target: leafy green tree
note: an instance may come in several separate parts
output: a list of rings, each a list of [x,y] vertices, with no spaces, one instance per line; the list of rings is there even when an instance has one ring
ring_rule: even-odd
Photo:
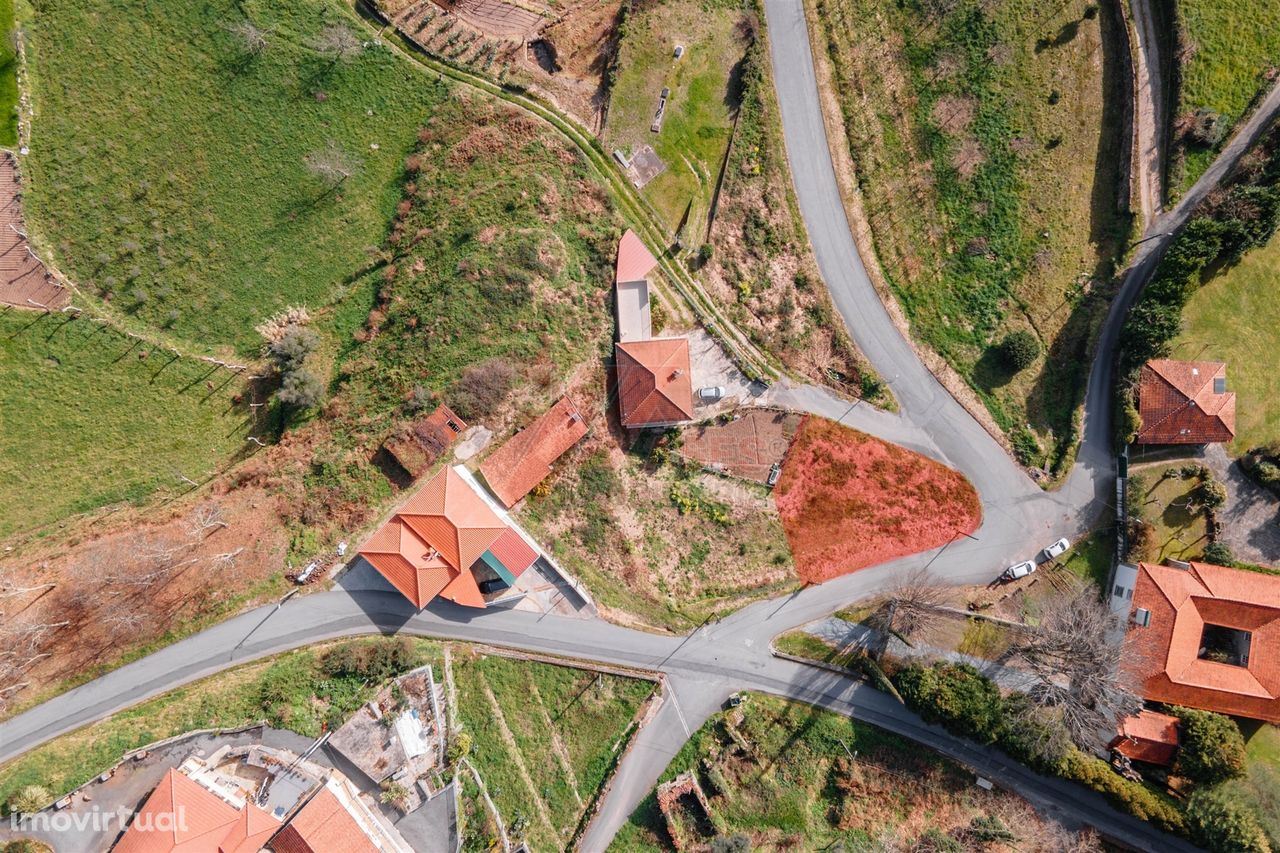
[[[1211,786],[1233,778],[1244,776],[1247,771],[1247,758],[1243,737],[1236,723],[1228,717],[1207,711],[1180,708],[1175,711],[1182,723],[1182,734],[1175,771],[1202,786]]]
[[[1234,566],[1235,562],[1234,554],[1226,544],[1219,542],[1214,542],[1204,547],[1203,556],[1204,561],[1216,565],[1230,567]]]
[[[1249,806],[1222,789],[1204,789],[1195,792],[1188,801],[1186,812],[1188,826],[1192,839],[1212,853],[1271,853],[1272,849],[1256,815]]]
[[[1194,500],[1202,506],[1209,509],[1215,509],[1224,505],[1228,496],[1225,486],[1216,480],[1206,479],[1197,487]]]

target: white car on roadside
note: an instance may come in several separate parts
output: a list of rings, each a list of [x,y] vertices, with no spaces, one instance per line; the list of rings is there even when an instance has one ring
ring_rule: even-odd
[[[1011,566],[1004,571],[1001,576],[1001,581],[1011,581],[1020,579],[1028,576],[1036,571],[1037,567],[1033,561],[1027,560]]]
[[[1055,559],[1070,548],[1070,543],[1068,539],[1062,538],[1043,549],[1043,553],[1046,559]]]

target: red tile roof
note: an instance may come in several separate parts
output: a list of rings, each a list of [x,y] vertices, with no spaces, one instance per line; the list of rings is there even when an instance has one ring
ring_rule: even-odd
[[[132,820],[127,831],[113,849],[114,853],[250,853],[256,853],[280,827],[280,822],[250,803],[240,810],[177,770],[170,769]]]
[[[659,426],[693,420],[692,380],[690,373],[690,356],[688,340],[684,338],[655,338],[647,340],[623,342],[615,344],[618,394],[622,424],[627,427]]]
[[[618,247],[615,282],[627,282],[644,280],[656,265],[657,261],[637,235],[630,229],[624,233]]]
[[[1117,738],[1112,742],[1111,747],[1132,759],[1152,764],[1167,765],[1171,763],[1179,742],[1178,718],[1144,709],[1136,715],[1127,718],[1120,724]]]
[[[1146,699],[1280,723],[1280,576],[1195,563],[1188,570],[1140,563],[1132,604],[1134,615],[1139,608],[1149,612],[1149,625],[1131,624],[1126,636],[1126,664],[1138,684],[1138,691]],[[1240,666],[1201,658],[1201,644],[1206,624],[1250,632],[1248,661]]]
[[[412,477],[417,478],[439,458],[467,427],[466,423],[445,405],[441,404],[430,414],[414,423],[407,431],[399,433],[386,440],[383,446]]]
[[[480,469],[491,489],[505,506],[511,507],[526,495],[550,473],[552,463],[579,441],[588,431],[584,420],[572,402],[563,396],[552,408],[523,430],[513,436],[486,460]]]
[[[532,565],[538,559],[538,553],[526,543],[522,537],[514,530],[510,528],[501,535],[490,548],[491,553],[514,575],[518,577]]]
[[[469,569],[508,528],[472,487],[451,467],[446,467],[437,474],[359,549],[359,554],[420,609],[437,595],[468,606],[484,607],[484,601]]]
[[[1226,364],[1221,362],[1187,362],[1161,359],[1148,362],[1141,370],[1138,397],[1142,425],[1135,440],[1142,444],[1199,444],[1230,441],[1235,434],[1236,400],[1234,392],[1215,391],[1215,379],[1225,390]]]
[[[302,807],[286,827],[271,841],[270,849],[276,853],[380,853],[378,848],[343,804],[326,786]]]

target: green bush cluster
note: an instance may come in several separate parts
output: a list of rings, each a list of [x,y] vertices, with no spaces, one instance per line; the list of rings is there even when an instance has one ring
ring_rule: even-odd
[[[1201,786],[1210,786],[1247,775],[1247,758],[1244,740],[1239,727],[1228,717],[1208,711],[1178,708],[1173,711],[1181,721],[1182,733],[1175,771]]]
[[[1280,497],[1280,444],[1253,448],[1241,457],[1241,465],[1245,471],[1255,482],[1271,491]]]
[[[1218,789],[1204,789],[1194,792],[1188,801],[1186,812],[1191,838],[1199,845],[1215,853],[1271,853],[1272,848],[1261,825],[1250,808],[1225,791]]]
[[[413,668],[417,661],[417,654],[412,641],[405,636],[387,640],[347,642],[326,653],[321,660],[321,670],[327,675],[333,677],[357,677],[377,682],[399,675]]]
[[[1005,365],[1015,372],[1024,370],[1032,365],[1038,357],[1041,351],[1040,341],[1031,332],[1024,330],[1016,330],[1005,336],[998,346],[998,354]]]
[[[1000,731],[1002,722],[1002,701],[998,687],[969,664],[940,663],[928,667],[912,664],[900,669],[893,678],[894,684],[907,704],[928,722],[938,723],[953,733],[985,743],[994,743]]]
[[[1187,821],[1172,800],[1162,797],[1143,784],[1129,780],[1118,774],[1105,762],[1073,748],[1068,753],[1061,764],[1061,775],[1103,795],[1113,806],[1138,818],[1150,822],[1161,830],[1185,836],[1187,832]]]
[[[1219,542],[1212,542],[1204,548],[1202,557],[1204,561],[1216,565],[1230,567],[1234,566],[1235,562],[1235,558],[1234,554],[1226,544]]]

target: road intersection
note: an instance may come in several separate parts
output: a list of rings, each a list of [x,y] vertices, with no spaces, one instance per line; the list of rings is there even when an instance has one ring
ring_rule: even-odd
[[[901,408],[895,416],[859,405],[841,412],[833,401],[799,387],[787,392],[797,408],[816,411],[942,460],[968,475],[983,501],[984,521],[972,537],[958,536],[941,549],[906,557],[773,600],[761,601],[683,638],[651,634],[603,622],[503,609],[476,611],[438,601],[419,614],[366,567],[350,571],[337,589],[244,613],[0,723],[0,763],[51,739],[188,682],[257,658],[338,637],[396,632],[513,647],[578,660],[593,660],[664,673],[669,700],[637,736],[581,846],[588,853],[601,852],[686,740],[736,690],[758,690],[830,709],[899,733],[969,765],[1069,823],[1088,824],[1135,849],[1191,850],[1195,849],[1111,808],[1098,796],[1066,781],[1039,776],[994,751],[974,746],[927,724],[885,695],[835,674],[772,656],[771,637],[832,613],[840,605],[875,592],[905,571],[926,565],[943,582],[959,585],[987,581],[1008,563],[1063,535],[1074,538],[1087,530],[1107,507],[1113,480],[1111,445],[1111,379],[1114,353],[1125,314],[1152,272],[1163,248],[1207,191],[1223,179],[1280,108],[1280,89],[1273,90],[1212,167],[1176,208],[1154,219],[1103,325],[1088,383],[1083,436],[1075,468],[1063,486],[1052,493],[1041,490],[922,364],[892,321],[868,277],[850,231],[828,149],[802,4],[797,0],[764,0],[777,93],[795,190],[822,276],[860,349],[885,378]]]

